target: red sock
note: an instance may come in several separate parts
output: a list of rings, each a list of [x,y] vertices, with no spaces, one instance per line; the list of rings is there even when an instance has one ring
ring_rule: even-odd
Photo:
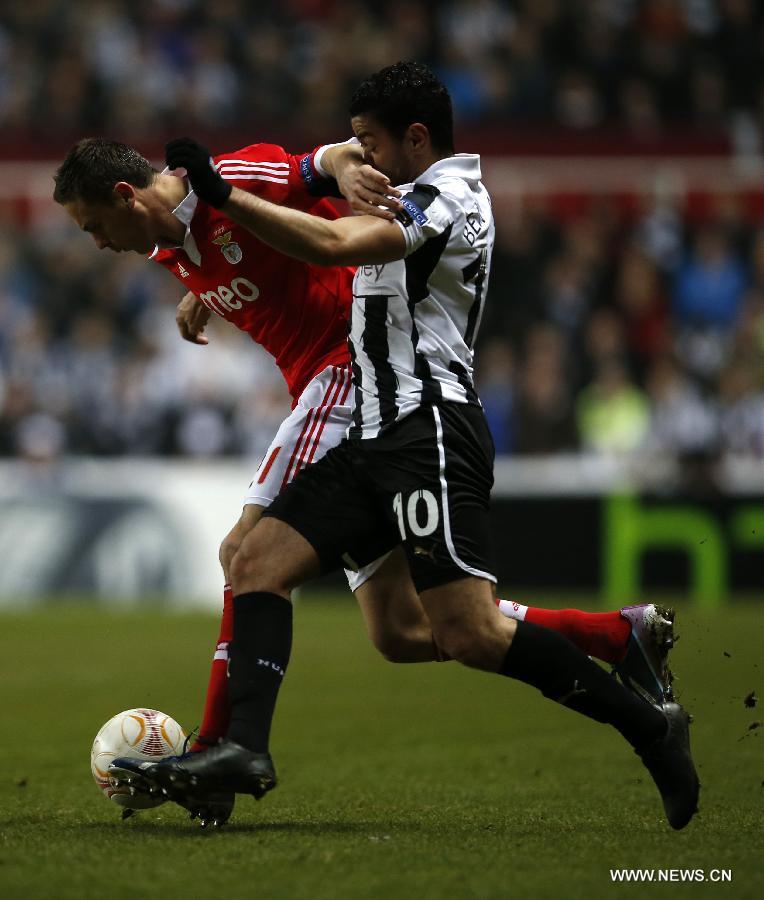
[[[584,652],[605,662],[614,663],[619,661],[624,657],[632,626],[618,611],[603,613],[589,613],[574,609],[565,609],[559,610],[534,607],[525,607],[509,601],[496,601],[503,613],[509,617],[526,620],[561,633]]]
[[[205,703],[204,715],[197,739],[191,747],[191,752],[197,752],[217,742],[218,738],[224,735],[228,727],[230,712],[228,693],[227,667],[228,663],[228,646],[233,636],[233,598],[231,586],[227,584],[224,589],[224,605],[218,640],[211,668]]]

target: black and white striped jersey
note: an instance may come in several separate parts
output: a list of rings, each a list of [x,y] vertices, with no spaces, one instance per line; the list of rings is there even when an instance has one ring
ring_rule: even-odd
[[[473,386],[473,346],[482,316],[494,237],[494,227],[489,195],[482,183],[479,155],[460,154],[437,161],[412,184],[400,185],[403,209],[396,219],[406,238],[406,258],[383,265],[361,265],[354,278],[349,341],[355,386],[354,413],[348,436],[354,439],[375,437],[394,423],[419,408],[445,401],[480,404]]]

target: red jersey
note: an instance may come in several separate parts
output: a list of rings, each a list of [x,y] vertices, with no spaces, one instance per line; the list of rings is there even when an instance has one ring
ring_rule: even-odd
[[[354,269],[350,267],[321,267],[301,262],[276,251],[191,192],[173,213],[188,227],[183,247],[156,250],[151,258],[169,270],[212,311],[247,333],[273,356],[286,381],[291,396],[296,400],[310,380],[326,366],[348,364],[347,329]],[[311,154],[296,157],[275,144],[255,144],[214,159],[220,174],[234,186],[270,201],[333,220],[340,216],[328,199],[310,193],[318,183]]]

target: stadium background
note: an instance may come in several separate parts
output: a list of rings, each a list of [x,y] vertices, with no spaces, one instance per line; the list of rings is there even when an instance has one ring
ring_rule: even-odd
[[[335,900],[649,897],[695,898],[706,890],[690,883],[618,889],[607,873],[611,867],[731,869],[725,897],[762,897],[760,710],[762,559],[764,535],[764,65],[764,10],[756,0],[351,0],[215,0],[4,0],[0,5],[0,711],[0,894],[9,900],[210,896]],[[199,720],[221,595],[216,546],[237,515],[246,483],[288,403],[273,364],[245,336],[211,322],[209,347],[185,345],[173,324],[180,283],[136,257],[97,252],[51,202],[52,173],[72,142],[86,134],[123,138],[160,165],[165,139],[187,132],[220,151],[267,138],[296,151],[349,134],[345,106],[352,86],[368,72],[399,58],[426,59],[452,88],[461,150],[481,153],[498,223],[492,277],[476,375],[497,445],[495,516],[502,594],[547,605],[616,606],[647,595],[678,604],[681,640],[672,653],[677,695],[695,717],[692,740],[703,783],[700,815],[679,835],[670,832],[640,767],[615,736],[548,703],[523,686],[451,666],[391,667],[370,646],[348,592],[338,581],[306,593],[295,618],[295,648],[273,736],[282,787],[256,806],[244,797],[223,834],[203,834],[170,804],[123,822],[90,782],[86,753],[99,726],[119,710],[147,704],[167,711],[189,728]]]
[[[270,360],[244,336],[213,322],[211,346],[201,349],[180,342],[172,318],[181,287],[141,259],[97,252],[50,201],[52,171],[73,141],[88,133],[123,138],[160,163],[165,138],[189,132],[219,151],[263,139],[280,141],[296,152],[347,134],[346,102],[353,86],[366,72],[402,57],[430,62],[453,92],[460,150],[481,152],[497,216],[497,240],[487,308],[478,347],[477,380],[497,445],[497,542],[506,584],[600,587],[614,599],[639,584],[688,588],[699,598],[759,587],[764,487],[764,173],[760,144],[764,112],[762,8],[751,0],[614,0],[610,2],[347,2],[300,0],[252,5],[243,0],[130,2],[7,2],[0,9],[0,451],[1,555],[12,560],[0,576],[0,603],[58,590],[138,597],[147,590],[216,604],[216,542],[237,515],[242,489],[287,408],[287,395]],[[624,491],[656,507],[698,512],[691,525],[640,530],[608,501]],[[545,563],[550,552],[559,557],[553,573]],[[125,563],[106,567],[107,554]]]

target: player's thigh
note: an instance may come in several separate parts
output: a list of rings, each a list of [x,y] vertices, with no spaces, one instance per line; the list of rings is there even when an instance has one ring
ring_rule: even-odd
[[[323,458],[302,470],[263,513],[263,521],[276,518],[290,525],[314,548],[321,562],[321,572],[327,572],[342,567],[359,570],[384,556],[400,543],[397,531],[387,512],[384,495],[375,490],[363,472],[363,452],[357,447],[358,442],[344,441],[337,447],[329,449]]]
[[[243,537],[254,528],[266,509],[282,494],[300,472],[319,461],[327,451],[341,442],[351,419],[352,410],[349,401],[352,380],[349,366],[329,366],[313,378],[300,395],[294,408],[280,426],[258,468],[246,494],[243,529],[237,530],[236,537]],[[261,531],[257,536],[243,543],[238,550],[233,579],[250,590],[261,575],[294,586],[314,574],[315,555],[298,534],[284,539],[292,542],[294,558],[275,559]],[[275,526],[269,526],[265,534],[270,535]]]
[[[349,367],[330,366],[315,376],[302,392],[294,408],[279,427],[252,479],[245,497],[245,503],[267,508],[302,469],[322,458],[328,450],[340,443],[351,421],[352,411],[349,401],[351,378]]]
[[[401,540],[405,548],[414,583],[419,592],[468,577],[495,582],[491,526],[489,514],[490,494],[493,481],[493,444],[481,409],[459,404],[450,404],[419,412],[407,428],[406,441],[399,451],[400,462],[383,461],[393,471],[385,473],[386,485]]]
[[[515,631],[517,623],[501,614],[494,600],[493,583],[487,579],[468,576],[422,591],[420,596],[423,607],[429,620],[436,643],[450,656],[468,665],[491,671],[499,671]]]
[[[403,548],[399,546],[388,555],[374,573],[355,590],[355,595],[365,620],[369,634],[376,646],[384,646],[398,635],[403,635],[423,627],[429,631],[429,624],[422,604],[413,583]]]
[[[266,591],[288,596],[289,592],[320,572],[320,561],[313,547],[303,536],[288,524],[276,518],[262,516],[258,524],[245,535],[232,561],[231,568],[231,580],[235,594],[254,591]]]

